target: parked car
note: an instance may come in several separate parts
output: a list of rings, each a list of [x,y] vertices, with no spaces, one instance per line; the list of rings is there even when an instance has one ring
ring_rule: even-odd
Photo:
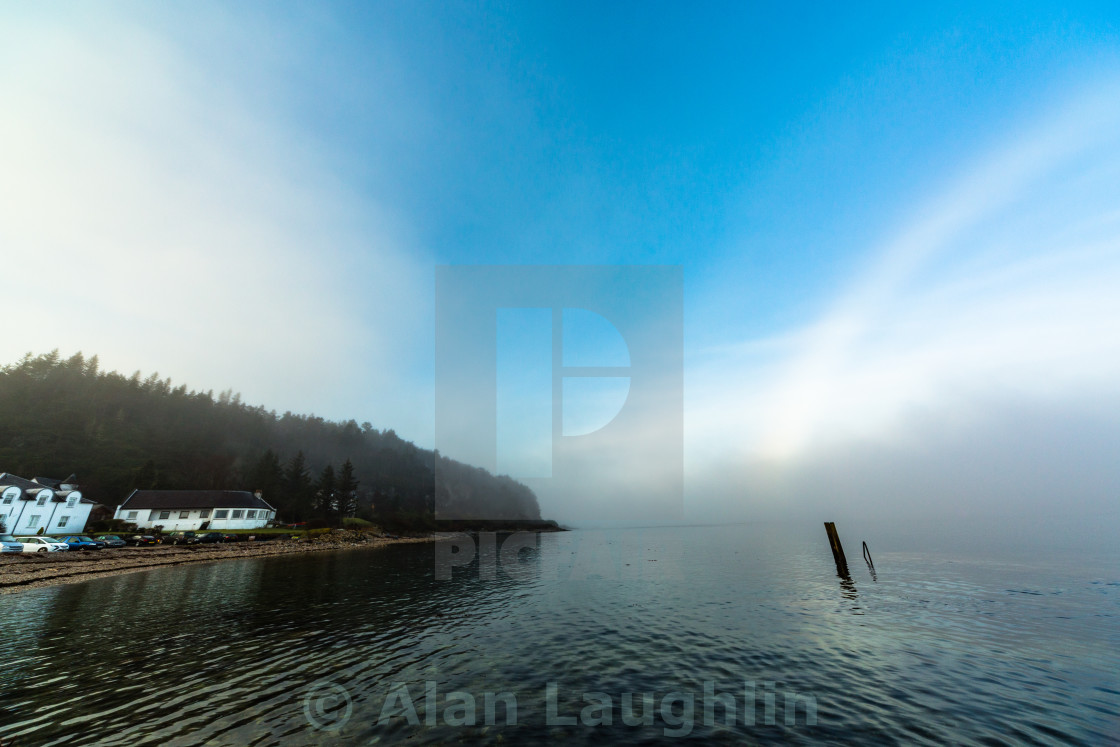
[[[127,538],[127,543],[136,546],[144,546],[160,544],[160,540],[151,535],[133,535]]]
[[[94,538],[97,541],[104,542],[107,547],[114,548],[123,547],[127,544],[125,540],[116,535],[100,535]]]
[[[58,541],[66,543],[71,551],[76,550],[99,550],[104,547],[104,543],[99,543],[91,538],[86,536],[78,535],[71,535],[62,538]]]
[[[208,533],[201,534],[196,537],[197,542],[202,543],[218,543],[223,541],[224,535],[219,532],[206,532]]]
[[[50,552],[65,551],[69,549],[69,545],[53,537],[35,536],[27,536],[25,537],[16,537],[17,541],[23,543],[23,552]]]
[[[230,542],[241,541],[245,539],[244,536],[239,534],[223,533],[222,536],[222,542]]]
[[[0,536],[0,553],[21,553],[24,551],[24,547],[23,543],[17,540],[11,535],[4,534]]]
[[[178,531],[170,533],[165,539],[165,542],[169,542],[172,544],[196,544],[198,541],[196,533],[192,531]]]

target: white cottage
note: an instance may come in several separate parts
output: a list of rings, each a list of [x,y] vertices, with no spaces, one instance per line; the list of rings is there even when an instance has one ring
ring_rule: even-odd
[[[246,491],[166,490],[135,490],[116,510],[114,517],[136,525],[143,530],[159,526],[164,531],[196,531],[262,528],[275,517],[275,509],[262,499],[261,492],[251,493]]]
[[[96,504],[91,500],[83,497],[72,476],[63,481],[40,477],[29,480],[7,473],[0,473],[0,522],[12,535],[31,535],[42,531],[47,535],[83,534],[91,510]]]

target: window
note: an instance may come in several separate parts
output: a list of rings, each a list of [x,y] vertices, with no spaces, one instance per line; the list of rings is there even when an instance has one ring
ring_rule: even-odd
[[[4,505],[8,505],[12,504],[14,497],[12,494],[4,495],[3,502]]]
[[[181,519],[185,519],[189,518],[189,514],[190,514],[189,510],[184,510],[180,512],[179,518]]]
[[[210,509],[202,509],[200,512],[200,518],[205,519],[209,518],[210,514]]]
[[[246,519],[255,519],[256,517],[256,511],[254,510],[249,510],[247,511],[246,512]]]
[[[73,508],[76,504],[77,498],[71,497],[67,499],[66,508]]]
[[[243,510],[233,510],[231,519],[241,519],[243,515]]]
[[[45,505],[47,499],[47,495],[40,495],[37,500],[36,505],[41,507]]]
[[[214,519],[226,519],[228,516],[228,510],[215,510],[214,515]]]
[[[68,522],[69,516],[63,516],[58,520],[57,527],[62,528],[66,526],[67,522]]]
[[[127,515],[127,520],[129,521],[133,521],[137,518],[138,512],[136,511],[130,511]]]
[[[30,515],[27,526],[29,529],[32,528],[37,527],[39,522],[41,518],[41,515]]]
[[[169,518],[170,516],[170,511],[161,511],[159,515],[159,519],[161,520],[165,520]]]

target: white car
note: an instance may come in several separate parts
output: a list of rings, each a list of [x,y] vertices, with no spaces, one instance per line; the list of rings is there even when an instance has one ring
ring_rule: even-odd
[[[48,552],[67,551],[69,547],[66,543],[60,542],[53,538],[37,536],[16,537],[17,541],[23,543],[23,552]]]

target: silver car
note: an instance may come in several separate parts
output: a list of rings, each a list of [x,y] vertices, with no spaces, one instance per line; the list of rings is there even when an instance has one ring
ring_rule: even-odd
[[[16,537],[17,541],[23,543],[23,552],[52,552],[65,551],[69,549],[69,545],[52,537],[34,536],[27,536],[25,537]]]

